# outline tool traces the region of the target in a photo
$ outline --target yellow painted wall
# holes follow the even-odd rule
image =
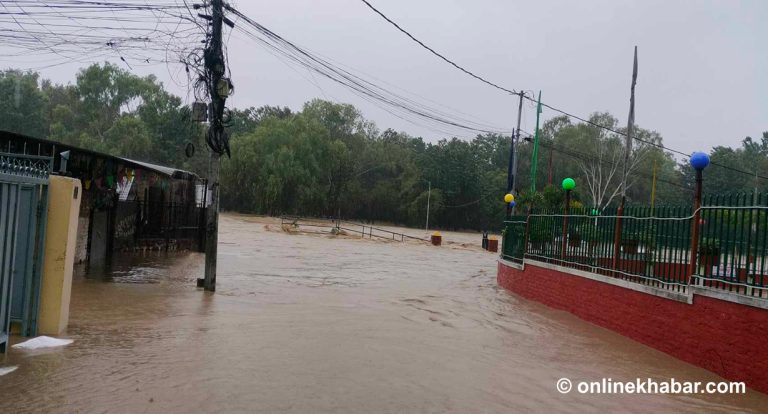
[[[49,186],[49,199],[40,303],[40,310],[38,322],[38,333],[44,335],[59,335],[65,330],[68,324],[72,279],[76,247],[79,211],[82,193],[80,181],[72,178],[56,176],[51,176]]]

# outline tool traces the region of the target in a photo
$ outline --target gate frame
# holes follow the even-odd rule
[[[42,271],[44,256],[44,246],[47,223],[48,199],[48,185],[53,166],[54,157],[0,152],[0,181],[17,187],[17,203],[23,187],[32,188],[35,193],[35,201],[37,205],[32,218],[35,224],[34,235],[29,238],[29,246],[35,250],[29,257],[28,267],[30,271],[24,276],[25,280],[24,299],[26,303],[22,311],[21,326],[21,335],[30,336],[37,334],[37,323],[39,315],[39,305],[42,282]],[[13,290],[17,242],[18,238],[14,234],[11,250],[7,295],[7,303],[0,305],[6,308],[7,321],[0,321],[0,353],[5,352],[10,334],[11,310],[11,303],[13,299]],[[13,225],[16,226],[14,233],[19,231],[18,226],[18,217],[21,212],[16,208]]]

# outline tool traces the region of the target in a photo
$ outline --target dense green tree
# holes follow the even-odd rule
[[[389,128],[381,132],[353,106],[316,99],[306,103],[298,113],[286,107],[267,106],[227,111],[232,158],[222,158],[222,207],[248,213],[334,216],[424,226],[429,198],[430,226],[457,229],[488,229],[500,227],[506,208],[502,200],[506,189],[511,137],[493,134],[480,135],[469,141],[448,137],[432,143]],[[189,109],[152,76],[140,77],[109,63],[82,68],[73,84],[56,85],[34,73],[11,70],[0,72],[0,129],[46,138],[102,152],[192,170],[203,176],[207,173],[208,149],[204,141],[205,126],[191,121]],[[560,183],[565,176],[575,178],[574,205],[616,206],[623,168],[624,140],[618,119],[606,113],[594,113],[589,121],[610,127],[619,134],[559,116],[542,123],[534,193],[531,178],[533,139],[522,139],[515,148],[518,159],[516,190],[520,207],[561,208],[564,201]],[[660,134],[637,126],[629,173],[628,203],[649,204],[656,174],[655,204],[688,204],[691,198],[695,173],[684,161],[663,150]],[[738,191],[768,190],[764,172],[768,170],[768,131],[758,140],[746,137],[737,148],[717,146],[710,153],[714,164],[705,171],[705,193],[723,194]],[[187,158],[184,150],[190,142],[197,148],[195,156]]]
[[[46,97],[40,89],[38,73],[9,70],[0,72],[0,129],[32,136],[45,136],[47,131],[45,110],[47,106]]]

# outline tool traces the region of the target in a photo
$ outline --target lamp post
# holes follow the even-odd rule
[[[571,196],[571,192],[576,186],[575,180],[571,178],[565,178],[562,182],[562,187],[565,192],[565,202],[563,222],[563,231],[561,247],[561,260],[564,260],[566,251],[567,241],[568,219],[570,200]]]
[[[428,192],[427,207],[426,218],[425,231],[428,231],[429,218],[430,208],[431,187],[431,181],[427,180],[428,184]]]
[[[702,196],[703,178],[703,170],[710,164],[710,158],[706,153],[700,152],[694,152],[690,158],[690,165],[696,170],[696,180],[694,197],[691,246],[689,270],[689,283],[692,276],[696,273],[697,267],[697,261],[700,220],[700,209]]]
[[[507,206],[506,211],[506,216],[508,220],[511,216],[511,212],[514,207],[514,196],[510,191],[509,193],[505,194],[504,199],[504,201]]]

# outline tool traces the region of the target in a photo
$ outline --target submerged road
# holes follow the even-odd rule
[[[661,412],[765,412],[768,396],[749,390],[746,395],[597,395],[561,394],[554,388],[558,379],[632,381],[639,377],[683,381],[720,381],[719,377],[572,316],[517,297],[496,286],[496,255],[460,244],[464,241],[479,243],[479,237],[444,233],[444,239],[457,242],[440,248],[414,242],[407,244],[327,236],[285,234],[273,220],[231,215],[222,216],[217,293],[212,295],[195,289],[195,279],[202,274],[203,258],[197,254],[132,256],[120,259],[109,269],[81,269],[73,287],[69,337],[76,341],[63,349],[29,352],[14,350],[0,360],[0,366],[19,366],[17,371],[0,377],[0,413],[64,412],[167,413],[173,412],[360,413]]]

